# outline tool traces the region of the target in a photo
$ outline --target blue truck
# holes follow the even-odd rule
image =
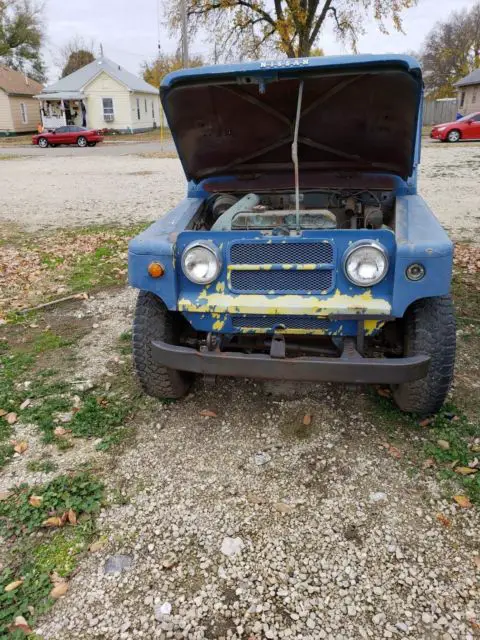
[[[420,157],[423,86],[419,63],[412,57],[395,55],[364,55],[262,61],[182,70],[166,76],[160,89],[163,108],[187,179],[187,195],[179,204],[129,243],[129,282],[139,290],[133,327],[134,369],[145,392],[158,398],[178,398],[186,394],[195,374],[252,377],[269,379],[391,385],[393,399],[402,410],[424,415],[436,412],[444,402],[452,380],[455,355],[455,318],[450,292],[453,244],[417,190],[417,173]]]

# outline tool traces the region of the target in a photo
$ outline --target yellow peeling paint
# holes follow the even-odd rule
[[[365,334],[367,335],[371,335],[376,331],[380,329],[385,324],[383,321],[373,320],[365,320],[364,323]]]
[[[224,293],[225,289],[225,284],[226,283],[218,281],[216,285],[216,292],[219,293]]]
[[[224,315],[223,319],[219,320],[221,319],[215,321],[212,326],[212,330],[215,331],[220,331],[222,330],[224,326],[226,321],[226,317]]]
[[[371,290],[366,290],[363,294],[351,295],[343,294],[338,290],[332,295],[328,297],[293,295],[283,295],[273,298],[258,294],[252,294],[228,295],[224,293],[208,293],[205,289],[195,301],[187,298],[178,299],[178,311],[202,312],[259,314],[274,315],[278,314],[295,315],[308,315],[327,316],[331,314],[372,314],[389,315],[391,311],[391,305],[387,300],[380,298],[373,298]]]

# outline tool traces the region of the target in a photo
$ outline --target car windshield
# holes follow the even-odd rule
[[[458,120],[459,122],[466,121],[470,120],[475,119],[478,114],[477,113],[474,113],[467,115],[463,117]]]

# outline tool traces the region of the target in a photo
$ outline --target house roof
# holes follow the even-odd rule
[[[464,86],[476,84],[480,84],[480,68],[475,70],[466,76],[456,83],[455,82],[455,86],[459,87]]]
[[[79,92],[100,73],[103,71],[116,80],[123,84],[129,89],[133,91],[155,94],[158,94],[158,89],[149,84],[142,79],[124,69],[118,64],[102,55],[92,62],[63,78],[45,88],[43,93],[48,93]]]
[[[28,95],[33,96],[42,90],[42,86],[39,82],[27,77],[24,73],[14,70],[0,64],[0,89],[3,89],[8,95]]]

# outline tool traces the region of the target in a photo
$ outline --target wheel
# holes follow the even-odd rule
[[[96,142],[89,142],[87,143],[88,147],[94,147],[96,146]]]
[[[153,358],[151,342],[156,339],[172,344],[178,344],[182,318],[175,318],[174,314],[169,311],[161,300],[150,292],[140,291],[138,295],[134,316],[133,331],[133,361],[136,374],[142,388],[147,394],[157,398],[170,399],[178,399],[186,394],[193,380],[193,376],[175,369],[170,369],[156,363]]]
[[[55,148],[59,145],[57,144],[52,144],[51,142],[50,146],[53,148]]]
[[[42,148],[47,148],[49,145],[49,143],[47,139],[43,137],[42,137],[38,139],[38,146]]]
[[[456,129],[452,130],[448,133],[447,138],[448,142],[454,143],[459,141],[461,137],[460,131]]]
[[[84,136],[80,136],[77,140],[77,145],[80,147],[86,147],[87,145],[87,140]]]
[[[431,358],[429,370],[426,378],[398,385],[393,390],[393,396],[397,405],[402,411],[415,413],[423,415],[435,413],[440,409],[445,400],[453,379],[456,347],[456,328],[455,315],[451,296],[427,298],[415,302],[408,310],[405,319],[405,355],[428,354]]]

